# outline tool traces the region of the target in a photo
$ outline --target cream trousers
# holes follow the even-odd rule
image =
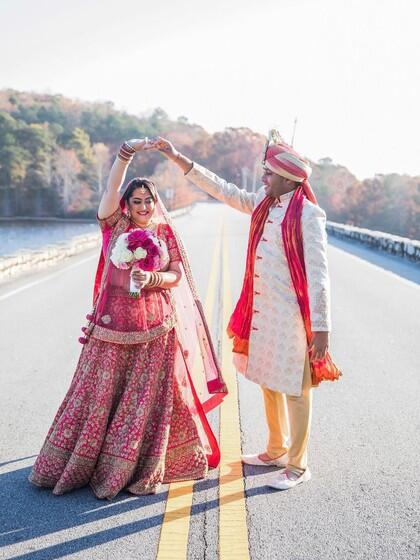
[[[288,466],[291,470],[302,471],[307,468],[307,447],[310,431],[312,407],[312,385],[308,356],[305,363],[302,387],[302,394],[298,397],[271,390],[266,388],[262,388],[264,399],[266,417],[269,435],[267,453],[272,458],[276,458],[287,452],[289,456]]]

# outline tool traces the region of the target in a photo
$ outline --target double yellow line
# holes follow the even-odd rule
[[[213,253],[211,269],[204,307],[208,324],[212,324],[217,282],[220,275],[220,265],[223,264],[222,274],[223,282],[223,324],[222,369],[229,392],[220,409],[220,439],[221,457],[219,487],[219,560],[249,560],[248,537],[244,489],[244,484],[240,459],[241,448],[240,425],[236,375],[231,358],[231,345],[225,332],[227,323],[232,309],[231,296],[228,239],[226,219],[223,215]],[[156,560],[185,560],[187,556],[189,531],[194,481],[170,484],[169,491]]]
[[[222,357],[222,369],[229,393],[221,406],[220,415],[220,442],[221,454],[219,498],[219,560],[237,559],[244,560],[249,559],[249,552],[243,474],[240,457],[241,453],[241,444],[240,421],[238,403],[238,392],[236,374],[232,361],[231,343],[226,333],[226,329],[232,310],[229,254],[227,228],[226,222],[224,222],[223,249],[223,334]]]

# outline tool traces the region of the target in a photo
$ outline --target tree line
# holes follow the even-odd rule
[[[184,116],[172,121],[160,107],[144,116],[135,116],[116,109],[112,103],[89,103],[72,100],[60,95],[40,94],[10,90],[0,90],[0,217],[23,216],[94,217],[113,160],[122,141],[130,138],[160,135],[167,137],[190,157],[225,178],[250,190],[258,188],[261,174],[261,160],[265,137],[247,128],[228,128],[210,135],[203,127],[190,123]],[[331,220],[384,231],[413,238],[420,238],[420,177],[394,174],[380,175],[360,181],[346,168],[336,164],[329,158],[325,158],[313,163],[311,183],[322,206]],[[149,153],[136,157],[129,168],[128,179],[135,176],[146,176],[155,181],[162,196],[169,208],[173,209],[203,198],[202,194],[189,183],[177,169],[158,154]]]

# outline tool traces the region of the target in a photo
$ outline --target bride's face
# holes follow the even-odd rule
[[[131,216],[131,218],[135,223],[141,227],[146,227],[150,222],[153,216],[155,208],[155,202],[149,190],[146,188],[144,193],[144,189],[140,187],[134,190],[128,202],[128,206]]]

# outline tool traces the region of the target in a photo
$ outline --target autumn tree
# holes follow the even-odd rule
[[[122,142],[130,138],[159,135],[167,137],[184,153],[226,179],[251,190],[260,186],[262,157],[265,137],[247,128],[230,128],[211,134],[182,116],[173,121],[161,107],[136,116],[116,109],[113,103],[89,103],[73,100],[60,95],[52,95],[4,89],[0,91],[0,215],[7,216],[19,215],[58,216],[65,215],[94,217],[110,166]],[[380,175],[360,181],[345,167],[336,163],[328,156],[312,164],[313,171],[310,179],[320,205],[325,209],[330,220],[371,228],[420,239],[420,178],[396,174]],[[143,152],[135,157],[128,170],[127,180],[135,176],[151,177],[156,182],[166,203],[174,208],[206,196],[193,187],[174,165],[163,159],[160,154]]]

